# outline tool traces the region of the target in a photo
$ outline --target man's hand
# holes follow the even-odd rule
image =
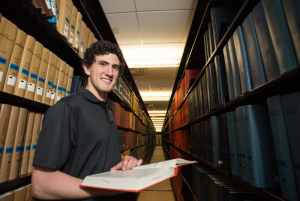
[[[137,159],[131,156],[122,156],[122,161],[115,166],[110,169],[110,171],[121,169],[123,170],[123,171],[132,169],[137,166],[140,166],[142,164],[143,160],[141,159],[137,160]]]

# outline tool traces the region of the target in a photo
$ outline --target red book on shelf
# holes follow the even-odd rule
[[[82,184],[79,185],[82,187],[96,188],[103,189],[130,192],[139,192],[150,187],[176,176],[178,172],[178,167],[191,164],[198,163],[197,161],[191,161],[179,158],[165,161],[136,167],[132,170],[128,170],[124,171],[120,170],[101,173],[100,174],[90,175],[85,178]]]

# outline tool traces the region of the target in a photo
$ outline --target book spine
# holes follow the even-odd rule
[[[243,110],[243,106],[241,106],[236,108],[236,118],[237,134],[238,152],[240,160],[239,161],[239,167],[240,175],[242,175],[243,180],[247,182],[250,182],[249,172],[249,168],[248,153],[247,154],[248,146],[246,139],[247,141],[245,134],[246,129],[245,126]]]
[[[275,52],[279,67],[280,71],[280,75],[290,70],[295,69],[298,65],[296,59],[295,54],[292,43],[285,17],[283,11],[280,0],[266,0],[262,1],[268,26],[270,33]]]
[[[273,80],[274,79],[280,75],[278,64],[274,50],[274,49],[270,35],[263,7],[261,0],[254,9],[253,8],[252,15],[253,21],[256,33],[259,46],[265,72],[267,81]]]
[[[281,100],[279,95],[267,98],[268,109],[269,111],[269,116],[271,124],[273,138],[277,161],[277,165],[280,178],[281,187],[282,193],[284,198],[288,200],[298,200],[296,183],[295,178],[293,165],[290,150],[290,144],[288,138],[285,122]]]
[[[243,94],[253,89],[253,84],[251,78],[249,62],[249,59],[247,55],[246,45],[245,43],[243,31],[241,26],[238,26],[233,35],[233,39],[234,43],[235,51],[237,62],[237,64],[239,71],[240,78],[241,90]]]
[[[8,93],[13,94],[15,89],[16,82],[19,72],[20,68],[20,64],[24,48],[27,34],[23,31],[19,29],[17,34],[16,39],[9,64],[7,73],[3,89],[3,91]]]
[[[230,58],[228,46],[228,44],[226,44],[223,49],[224,60],[226,73],[227,81],[228,90],[229,100],[233,100],[235,97],[234,91],[233,80],[232,68]]]
[[[2,91],[4,85],[5,79],[8,69],[9,62],[10,60],[14,45],[17,34],[18,28],[12,23],[4,17],[1,18],[0,29],[0,45],[1,43],[0,50],[0,91]]]
[[[231,170],[232,174],[240,177],[242,175],[239,175],[239,163],[238,159],[237,140],[236,132],[235,119],[235,111],[226,113],[227,120],[227,124],[229,143],[230,156],[231,164]]]
[[[237,60],[237,56],[235,48],[235,44],[233,38],[234,37],[231,37],[228,43],[228,47],[230,59],[233,78],[233,84],[234,88],[235,98],[242,95],[241,82],[240,71]]]
[[[250,74],[252,79],[253,88],[255,88],[265,83],[266,82],[265,73],[263,68],[263,64],[258,43],[257,36],[255,31],[251,12],[244,21],[242,25],[242,31],[243,29],[245,43],[246,51],[249,63]]]
[[[298,66],[300,63],[300,28],[299,30],[300,18],[299,14],[300,12],[300,2],[297,0],[281,0],[282,5],[285,15],[286,19],[289,29],[293,43],[294,48],[296,53],[296,55],[298,62]]]
[[[299,197],[300,189],[300,154],[299,150],[300,138],[299,132],[300,128],[299,124],[300,120],[300,92],[296,92],[294,93],[288,94],[281,97],[282,104],[283,108],[287,131],[290,144],[291,155],[292,157],[295,174],[296,182],[297,183],[298,195]]]
[[[214,60],[215,68],[217,83],[218,101],[218,105],[222,105],[225,104],[226,100],[227,90],[226,83],[227,83],[225,67],[224,62],[224,57],[220,55],[216,55]]]
[[[279,187],[279,182],[276,182],[275,179],[278,174],[278,171],[276,167],[276,160],[271,128],[268,113],[267,107],[264,105],[247,105],[243,107],[244,120],[245,124],[245,136],[247,143],[247,148],[249,168],[250,183],[258,188],[275,188]]]

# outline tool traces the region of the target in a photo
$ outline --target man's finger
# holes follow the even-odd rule
[[[122,166],[122,162],[119,163],[115,166],[110,169],[110,171],[112,171],[120,169]]]

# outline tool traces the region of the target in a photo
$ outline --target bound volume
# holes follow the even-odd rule
[[[105,189],[120,191],[133,192],[138,192],[143,190],[156,184],[171,178],[177,175],[178,169],[177,167],[179,166],[197,163],[199,162],[194,161],[190,161],[179,158],[165,161],[136,167],[132,170],[123,171],[121,170],[106,172],[85,177],[84,182],[79,186],[83,187],[87,187]]]

